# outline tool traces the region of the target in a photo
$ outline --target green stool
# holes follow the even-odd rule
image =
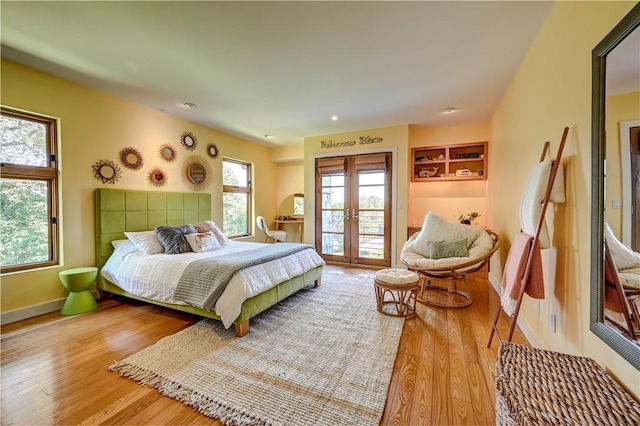
[[[82,267],[59,272],[59,277],[64,287],[70,292],[60,313],[62,315],[75,315],[91,311],[97,308],[98,304],[91,293],[88,289],[97,277],[98,267]]]

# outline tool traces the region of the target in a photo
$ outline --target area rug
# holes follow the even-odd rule
[[[220,322],[206,319],[110,366],[110,370],[144,384],[158,389],[161,393],[192,406],[204,415],[220,420],[223,424],[294,425],[378,425],[383,412],[404,319],[383,315],[377,312],[372,277],[325,273],[320,288],[307,287],[254,318],[250,322],[250,331],[245,337],[236,338],[232,328],[226,331]]]

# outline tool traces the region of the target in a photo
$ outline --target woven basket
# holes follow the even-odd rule
[[[496,367],[496,425],[640,425],[640,405],[615,381],[602,368],[589,358],[570,355],[506,342],[501,342]]]

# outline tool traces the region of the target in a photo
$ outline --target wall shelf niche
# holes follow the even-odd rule
[[[487,157],[488,151],[487,146],[488,142],[481,142],[412,148],[412,182],[423,182],[469,180],[487,180]]]

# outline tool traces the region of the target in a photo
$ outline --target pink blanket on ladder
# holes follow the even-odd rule
[[[503,290],[501,296],[501,305],[507,315],[512,316],[515,310],[521,290],[522,283],[526,270],[527,262],[531,254],[531,265],[529,273],[525,286],[525,291],[530,297],[538,299],[544,299],[544,287],[540,249],[539,245],[536,243],[535,247],[531,248],[534,237],[530,235],[521,232],[516,235],[509,251],[501,284]]]

